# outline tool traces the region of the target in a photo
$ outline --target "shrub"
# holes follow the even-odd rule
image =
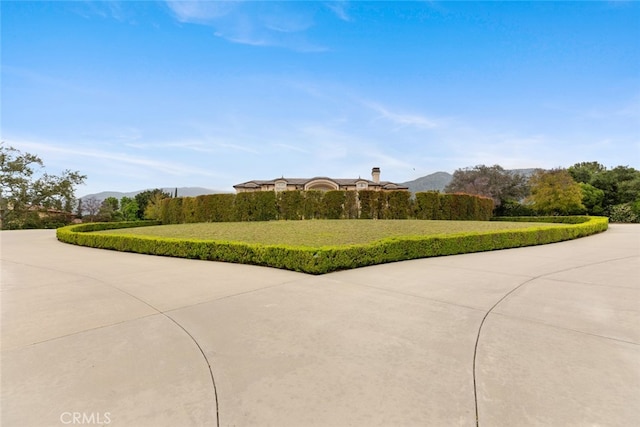
[[[609,218],[611,222],[622,223],[636,223],[640,222],[640,217],[634,210],[631,203],[621,204],[612,206],[609,210]]]
[[[438,219],[440,208],[440,193],[433,191],[421,192],[415,194],[415,215],[416,219],[434,220]]]
[[[389,192],[382,192],[378,191],[373,193],[372,197],[373,205],[373,219],[384,219],[387,211],[388,206],[388,202]]]
[[[202,195],[195,198],[196,203],[195,214],[196,222],[230,222],[234,220],[234,208],[235,194],[213,194],[211,195]]]
[[[249,221],[253,215],[253,193],[246,192],[248,193],[240,193],[235,196],[234,203],[234,221]]]
[[[582,224],[589,221],[593,218],[598,218],[600,217],[578,216],[537,216],[533,217],[527,216],[521,217],[495,217],[490,220],[495,221],[520,222],[531,222],[552,223],[575,224]]]
[[[294,190],[296,191],[285,191],[278,193],[278,197],[277,201],[278,205],[278,218],[286,220],[299,220],[303,219],[304,211],[304,199],[302,191]]]
[[[278,192],[250,192],[235,194],[218,194],[190,197],[165,199],[161,201],[159,218],[165,224],[204,222],[265,221],[277,219],[295,220],[308,219],[405,219],[409,218],[443,220],[489,220],[494,205],[491,199],[467,194],[440,194],[436,192],[417,193],[415,203],[411,198],[411,193],[404,191],[391,191],[387,192],[368,190],[356,191],[294,191]]]
[[[375,194],[375,192],[371,190],[362,190],[358,192],[358,198],[360,206],[360,212],[359,219],[374,219],[374,204],[373,197]]]
[[[437,192],[421,192],[415,194],[415,211],[414,215],[418,219],[443,220],[490,220],[493,210],[493,199],[480,196],[465,194],[441,194]]]
[[[277,215],[276,192],[258,192],[252,193],[254,196],[254,216],[249,220],[258,221],[268,221],[277,219]]]
[[[344,214],[344,218],[349,219],[357,219],[359,215],[358,206],[357,192],[353,191],[345,191]]]
[[[360,205],[360,212],[359,219],[384,219],[388,213],[388,201],[391,193],[396,193],[394,192],[385,192],[369,190],[361,190],[357,192]],[[402,192],[405,193],[410,197],[410,193],[406,192]]]
[[[323,194],[322,203],[323,208],[323,212],[322,219],[339,219],[344,217],[344,206],[346,198],[345,191],[328,191]]]
[[[184,222],[184,217],[182,213],[182,198],[171,198],[163,200],[161,206],[160,219],[163,223],[168,224],[176,224]]]
[[[249,192],[237,194],[235,198],[234,211],[234,219],[237,221],[265,221],[277,219],[277,214],[276,193],[270,192]]]
[[[320,219],[322,216],[322,201],[323,195],[321,191],[312,190],[304,192],[303,211],[303,219]]]
[[[192,197],[186,197],[182,199],[182,214],[183,222],[188,223],[193,223],[198,222],[196,215],[196,203],[197,199]]]
[[[158,237],[92,233],[99,230],[159,224],[155,221],[126,223],[94,223],[64,227],[56,230],[59,241],[91,247],[158,255],[260,265],[286,269],[314,274],[322,274],[332,271],[390,262],[420,258],[509,248],[549,243],[572,239],[605,231],[609,225],[606,217],[552,217],[537,219],[538,221],[551,220],[564,223],[563,226],[553,227],[535,226],[519,230],[466,233],[437,236],[419,236],[403,238],[391,238],[369,244],[313,248],[303,248],[280,245],[268,245],[188,239],[162,238]],[[533,218],[525,218],[521,221],[529,221]]]
[[[514,200],[504,200],[501,205],[496,208],[495,212],[496,216],[512,217],[523,216],[535,216],[536,214],[535,210],[531,207]]]
[[[411,193],[404,191],[392,191],[394,192],[384,193],[387,198],[385,205],[386,205],[386,209],[384,217],[387,219],[406,219],[410,217],[411,211]]]

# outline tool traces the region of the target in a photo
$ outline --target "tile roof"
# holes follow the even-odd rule
[[[408,187],[395,183],[387,181],[381,181],[377,183],[371,180],[361,178],[351,179],[335,179],[328,177],[298,178],[289,178],[281,177],[270,180],[253,180],[234,185],[234,188],[258,188],[264,185],[275,185],[276,181],[285,181],[291,185],[298,185],[303,186],[313,181],[320,180],[326,180],[334,182],[340,186],[354,186],[359,182],[366,182],[371,187],[376,187],[378,186],[387,189],[408,189]]]

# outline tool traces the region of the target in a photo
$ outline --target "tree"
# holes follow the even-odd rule
[[[87,216],[83,218],[91,222],[96,221],[101,208],[101,203],[98,199],[94,197],[84,199],[82,206],[83,212],[87,212]]]
[[[44,170],[44,163],[38,156],[28,153],[24,153],[1,142],[0,147],[0,227],[5,229],[44,227],[48,223],[58,225],[59,222],[68,222],[73,216],[72,211],[76,205],[75,188],[83,183],[87,177],[76,171],[64,170],[60,176],[48,174]],[[55,221],[50,221],[53,216],[60,217]]]
[[[567,169],[569,173],[576,182],[590,184],[594,176],[605,171],[606,167],[601,164],[597,162],[593,161],[594,162],[583,162],[577,163]]]
[[[79,199],[78,202],[76,210],[76,217],[81,219],[83,216],[83,206],[82,199]]]
[[[444,189],[446,193],[463,193],[483,196],[492,198],[496,207],[507,201],[518,201],[523,199],[529,192],[526,176],[519,174],[515,174],[505,170],[500,165],[495,165],[490,167],[483,165],[479,165],[472,168],[459,169],[454,172],[452,180]]]
[[[630,203],[640,199],[640,171],[627,166],[618,166],[601,174],[604,179],[613,185],[610,186],[616,191],[610,198],[611,205]]]
[[[162,202],[166,199],[171,198],[170,194],[160,191],[152,194],[147,203],[143,215],[143,219],[153,219],[158,220],[161,218],[162,206]]]
[[[146,216],[145,212],[149,204],[153,199],[155,204],[160,200],[171,197],[170,193],[166,193],[161,189],[156,188],[152,190],[146,190],[134,196],[135,200],[138,205],[137,219],[144,219]]]
[[[603,206],[604,196],[604,191],[595,187],[591,184],[580,182],[579,185],[581,187],[582,195],[582,202],[586,209],[589,215],[602,215],[604,212]]]
[[[538,171],[530,178],[531,191],[531,195],[528,200],[536,211],[542,214],[560,215],[579,214],[585,212],[585,208],[582,202],[583,195],[581,187],[574,180],[566,169],[554,169],[547,171]]]
[[[125,196],[121,198],[120,203],[120,211],[122,219],[126,221],[135,221],[139,219],[138,216],[139,206],[135,199],[131,198]]]
[[[571,166],[568,170],[571,175],[577,182],[587,184],[602,192],[602,200],[600,204],[601,210],[597,208],[593,212],[589,205],[590,201],[585,199],[585,205],[590,213],[597,214],[596,211],[606,215],[613,216],[615,210],[615,217],[620,218],[629,217],[618,213],[627,211],[617,206],[627,205],[629,209],[640,214],[640,208],[635,208],[635,206],[640,206],[640,171],[627,166],[618,166],[609,170],[597,162],[583,162]],[[583,194],[585,189],[591,193],[584,196],[591,197],[595,195],[592,189],[583,186]]]
[[[120,208],[120,204],[119,200],[115,197],[111,196],[113,197],[107,197],[104,201],[103,199],[102,205],[107,208],[111,211],[113,212],[117,212]]]
[[[103,222],[118,221],[122,221],[122,215],[120,211],[120,204],[117,198],[113,197],[108,197],[102,201],[100,209],[98,213],[98,219]]]

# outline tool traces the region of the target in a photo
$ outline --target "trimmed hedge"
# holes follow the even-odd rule
[[[111,222],[96,222],[74,225],[61,228],[64,229],[73,229],[73,232],[80,233],[85,233],[89,232],[116,229],[136,228],[140,227],[162,225],[161,221],[149,220],[143,221],[133,221]]]
[[[278,206],[278,215],[279,219],[288,220],[302,220],[304,217],[304,197],[301,191],[284,191],[279,194],[277,202]]]
[[[375,191],[371,190],[351,191],[302,191],[296,190],[280,192],[250,192],[235,194],[218,194],[179,198],[166,199],[162,201],[160,219],[165,224],[208,222],[260,221],[276,220],[329,219],[407,219],[458,220],[490,220],[493,209],[493,199],[473,195],[461,194],[441,194],[437,192],[416,193],[414,201],[409,191]]]
[[[533,217],[529,216],[522,216],[518,217],[491,217],[491,221],[521,222],[531,222],[552,223],[575,224],[581,224],[589,221],[595,217],[583,216],[536,216]]]
[[[235,194],[214,194],[212,195],[207,195],[197,196],[195,199],[195,222],[229,222],[233,221],[235,217],[234,206]]]
[[[371,244],[314,248],[293,247],[277,245],[264,245],[190,239],[163,238],[92,233],[99,230],[154,225],[158,222],[110,223],[98,223],[68,226],[57,230],[58,240],[83,246],[147,254],[248,264],[273,267],[314,274],[323,274],[328,272],[384,263],[428,257],[494,250],[550,243],[573,239],[605,231],[608,227],[607,217],[579,217],[572,220],[577,222],[555,227],[534,226],[517,231],[483,232],[433,236],[421,236],[385,239]]]
[[[447,220],[487,220],[491,219],[494,206],[493,199],[474,195],[462,194],[443,194],[431,191],[427,192],[416,193],[416,198],[415,203],[416,211],[415,215],[416,219]]]

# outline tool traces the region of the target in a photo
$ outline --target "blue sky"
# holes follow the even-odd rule
[[[231,191],[234,184],[253,179],[324,176],[339,178],[368,177],[373,166],[382,168],[382,179],[403,182],[432,173],[483,164],[499,164],[505,168],[566,167],[580,161],[598,161],[608,167],[627,165],[640,169],[640,3],[628,1],[574,2],[492,2],[236,1],[6,2],[2,1],[1,137],[6,144],[41,156],[51,174],[68,168],[89,176],[79,195],[107,190],[130,191],[148,188],[194,186]]]

